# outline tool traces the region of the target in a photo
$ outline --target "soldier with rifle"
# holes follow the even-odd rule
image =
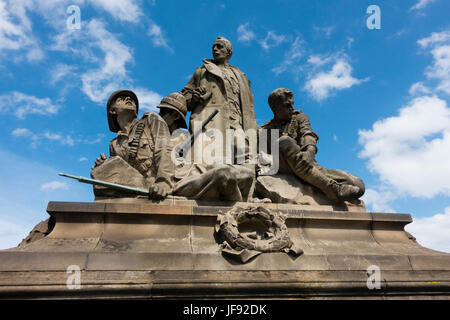
[[[177,169],[171,156],[173,145],[170,134],[179,128],[186,128],[185,116],[186,112],[186,99],[179,93],[173,93],[163,99],[158,106],[160,113],[147,112],[141,119],[137,119],[138,103],[137,96],[130,90],[121,90],[112,94],[107,103],[108,122],[111,131],[118,132],[118,136],[110,142],[110,157],[118,156],[141,174],[146,180],[144,185],[148,187],[148,191],[139,186],[125,186],[120,184],[63,174],[62,176],[77,179],[78,181],[134,194],[147,195],[152,199],[161,200],[170,194],[195,199],[239,201],[247,200],[254,178],[254,172],[244,167],[227,165],[205,166],[199,164],[191,163],[186,170],[182,170],[182,174],[177,174]],[[102,153],[93,166],[93,172],[109,159]],[[211,121],[218,111],[216,110],[202,123],[202,130]]]
[[[112,132],[117,132],[117,137],[110,142],[110,157],[118,156],[139,172],[145,179],[145,184],[149,186],[149,196],[154,199],[164,199],[173,189],[173,179],[174,165],[170,157],[172,147],[170,139],[171,132],[180,127],[187,128],[185,117],[187,110],[184,96],[179,93],[173,93],[163,99],[157,107],[161,110],[159,114],[152,112],[145,113],[141,119],[136,119],[139,107],[139,101],[134,92],[127,90],[118,90],[111,95],[107,103],[107,114],[109,127]],[[103,153],[97,158],[93,170],[103,164],[107,158]]]

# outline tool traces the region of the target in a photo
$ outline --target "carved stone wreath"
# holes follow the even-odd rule
[[[269,252],[284,252],[295,255],[300,255],[303,251],[295,247],[289,236],[288,228],[285,223],[285,217],[280,213],[271,211],[263,207],[247,206],[249,207],[239,207],[237,206],[223,214],[219,213],[217,219],[215,231],[223,241],[221,245],[223,252],[243,263],[262,253]]]

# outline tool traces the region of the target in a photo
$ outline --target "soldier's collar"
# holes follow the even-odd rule
[[[138,120],[139,119],[134,119],[131,123],[128,128],[128,130],[120,130],[117,132],[118,136],[128,136],[131,130]]]
[[[273,122],[276,124],[278,124],[282,126],[290,123],[292,119],[292,118],[288,120],[279,120],[275,118],[273,118]]]
[[[215,63],[213,59],[203,59],[202,61],[206,64],[211,65],[211,64],[217,67],[218,67]],[[228,67],[233,68],[233,66],[228,63],[227,66]]]

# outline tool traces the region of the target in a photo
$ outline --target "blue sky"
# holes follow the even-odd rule
[[[32,0],[0,0],[0,160],[0,248],[16,246],[38,222],[47,218],[45,210],[48,201],[93,201],[91,187],[57,176],[58,171],[89,177],[91,165],[100,152],[107,153],[109,142],[115,135],[108,131],[105,108],[106,100],[112,91],[122,88],[133,89],[139,96],[142,112],[153,110],[163,96],[181,90],[203,58],[211,58],[211,44],[217,36],[224,36],[233,43],[234,52],[230,63],[244,71],[252,83],[258,125],[273,118],[267,103],[267,95],[276,88],[285,87],[294,91],[295,106],[308,114],[319,139],[317,161],[325,167],[343,169],[361,177],[366,182],[367,192],[364,198],[370,211],[411,213],[416,221],[406,228],[423,244],[429,247],[450,252],[450,30],[449,20],[450,2],[442,0],[366,1],[362,0],[320,1],[293,0],[253,1],[211,0],[207,1],[71,0],[36,1]],[[381,29],[368,29],[366,22],[370,15],[366,10],[371,4],[380,7]],[[73,11],[66,12],[71,4],[80,7],[81,29],[66,27]]]

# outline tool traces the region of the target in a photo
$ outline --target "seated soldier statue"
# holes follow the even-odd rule
[[[111,131],[119,133],[117,137],[110,142],[110,158],[118,156],[135,169],[146,179],[145,185],[149,186],[149,197],[160,201],[170,194],[196,199],[235,201],[242,201],[248,197],[254,176],[250,170],[226,165],[206,167],[193,164],[187,170],[188,174],[180,177],[176,173],[175,162],[172,158],[173,142],[171,135],[177,128],[187,128],[185,118],[187,110],[185,97],[180,93],[176,92],[162,99],[161,103],[157,106],[160,110],[159,115],[152,112],[145,113],[141,119],[136,119],[139,105],[138,98],[131,90],[121,90],[113,93],[107,103],[108,124]],[[107,157],[102,153],[93,166],[93,171],[107,161]]]
[[[171,148],[170,136],[172,131],[180,127],[186,128],[185,115],[186,115],[185,98],[179,93],[174,93],[164,98],[158,106],[160,110],[159,115],[153,112],[146,112],[141,119],[137,119],[139,104],[136,94],[128,90],[120,90],[113,93],[107,101],[107,114],[109,127],[112,132],[117,132],[117,137],[110,142],[110,157],[118,156],[138,171],[141,175],[145,177],[146,183],[149,187],[150,197],[154,199],[164,199],[171,191],[173,187],[173,179],[174,165],[170,158]],[[106,161],[106,156],[102,153],[95,163],[93,169],[98,167]]]
[[[312,131],[309,119],[307,115],[299,110],[294,110],[294,101],[292,91],[284,88],[280,88],[273,91],[268,98],[268,103],[274,114],[274,118],[261,126],[261,129],[266,129],[268,136],[268,149],[270,154],[270,129],[279,129],[279,172],[294,174],[302,180],[318,188],[332,201],[338,203],[344,201],[356,200],[364,194],[365,188],[363,181],[359,178],[344,171],[335,169],[327,169],[320,166],[315,159],[315,155],[317,152],[317,142],[318,138],[317,134]]]

